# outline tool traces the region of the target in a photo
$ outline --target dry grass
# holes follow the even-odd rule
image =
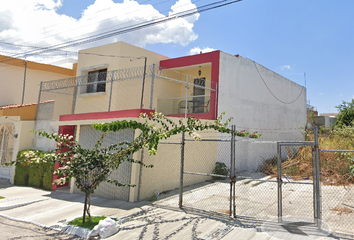
[[[320,152],[320,161],[321,183],[328,185],[343,185],[354,184],[354,153],[324,152]],[[298,148],[297,154],[291,152],[290,148],[286,148],[288,152],[286,161],[282,162],[283,173],[289,176],[294,180],[298,180],[306,178],[312,179],[313,173],[313,169],[312,148],[303,146]],[[347,137],[331,135],[321,135],[319,139],[319,148],[323,150],[334,150],[338,149],[347,150],[354,150],[354,137]],[[263,173],[276,177],[277,173],[277,167],[273,159],[267,160],[262,159],[264,163],[261,169]],[[310,136],[310,141],[313,140],[313,136]]]
[[[353,210],[347,207],[339,207],[339,206],[330,210],[338,212],[336,213],[340,215],[343,213],[348,214],[353,213]]]

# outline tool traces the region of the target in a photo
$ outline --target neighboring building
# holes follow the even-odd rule
[[[0,156],[1,164],[15,160],[18,151],[31,148],[33,144],[32,140],[34,135],[30,133],[30,130],[35,128],[38,98],[41,82],[62,78],[66,78],[71,76],[75,76],[76,70],[76,66],[74,63],[74,70],[50,65],[3,56],[0,55],[0,145]],[[13,168],[0,166],[0,177],[7,178],[13,182]],[[45,130],[54,130],[49,125]],[[46,104],[41,108],[43,109]]]
[[[335,118],[340,114],[338,113],[321,113],[320,116],[326,116],[330,118]]]
[[[70,76],[75,76],[76,70],[74,64],[74,70],[65,68],[58,67],[46,64],[42,64],[30,61],[23,60],[0,55],[0,106],[22,104],[37,102],[40,85],[41,81],[48,81],[62,78],[66,78]]]
[[[15,166],[5,166],[2,164],[11,162],[16,160],[17,153],[22,150],[31,149],[33,145],[33,133],[29,130],[33,130],[35,128],[37,108],[38,103],[29,103],[31,104],[16,105],[12,105],[0,107],[0,172],[0,178],[10,179],[10,182],[13,183],[14,177],[14,172]],[[49,102],[44,103],[40,103],[43,105],[52,104]],[[51,148],[55,147],[52,142]],[[55,129],[49,129],[53,131]]]

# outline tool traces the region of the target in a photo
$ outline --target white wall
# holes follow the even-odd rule
[[[260,140],[273,140],[277,141],[286,140],[299,141],[304,140],[300,127],[304,127],[306,122],[306,88],[299,85],[264,67],[249,59],[233,56],[220,51],[219,95],[218,108],[219,113],[226,111],[226,117],[233,117],[231,124],[235,124],[238,130],[258,131],[263,134]]]

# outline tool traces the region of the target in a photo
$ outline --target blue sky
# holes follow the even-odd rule
[[[335,106],[340,104],[342,100],[349,101],[354,97],[354,13],[354,0],[348,0],[337,1],[331,0],[299,0],[295,1],[279,0],[243,0],[243,1],[202,13],[198,16],[192,17],[186,20],[167,24],[160,28],[155,27],[69,49],[73,51],[119,40],[123,40],[169,57],[177,57],[191,54],[192,49],[199,49],[211,48],[247,57],[303,86],[305,85],[304,73],[306,73],[307,98],[313,106],[317,107],[319,113],[336,112]],[[145,13],[168,15],[173,5],[177,6],[176,0],[139,0],[136,5],[130,4],[128,8],[128,2],[107,0],[30,0],[13,0],[14,4],[10,4],[0,11],[0,40],[18,44],[44,47],[48,45],[70,40],[78,32],[84,37],[97,30],[120,26],[128,20],[130,25],[137,18],[142,18]],[[109,16],[108,11],[104,6],[116,3],[121,3],[122,12],[112,9],[112,13],[121,16],[120,22],[115,22],[111,19],[103,22],[104,16]],[[212,0],[191,0],[179,0],[180,6],[200,6],[213,2]],[[11,47],[0,44],[0,54],[13,53],[20,53],[28,49]],[[16,13],[20,1],[23,11]],[[85,19],[90,19],[90,25],[83,23]],[[57,59],[69,56],[63,55],[54,57]],[[68,33],[69,28],[74,28],[77,24],[77,28]],[[94,21],[103,21],[95,25]],[[142,6],[139,12],[137,6]],[[34,34],[40,28],[40,33]],[[124,15],[124,11],[129,14]]]

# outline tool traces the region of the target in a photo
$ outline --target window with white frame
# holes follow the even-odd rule
[[[106,92],[106,85],[107,69],[99,69],[101,70],[89,71],[88,74],[87,82],[86,93]]]

